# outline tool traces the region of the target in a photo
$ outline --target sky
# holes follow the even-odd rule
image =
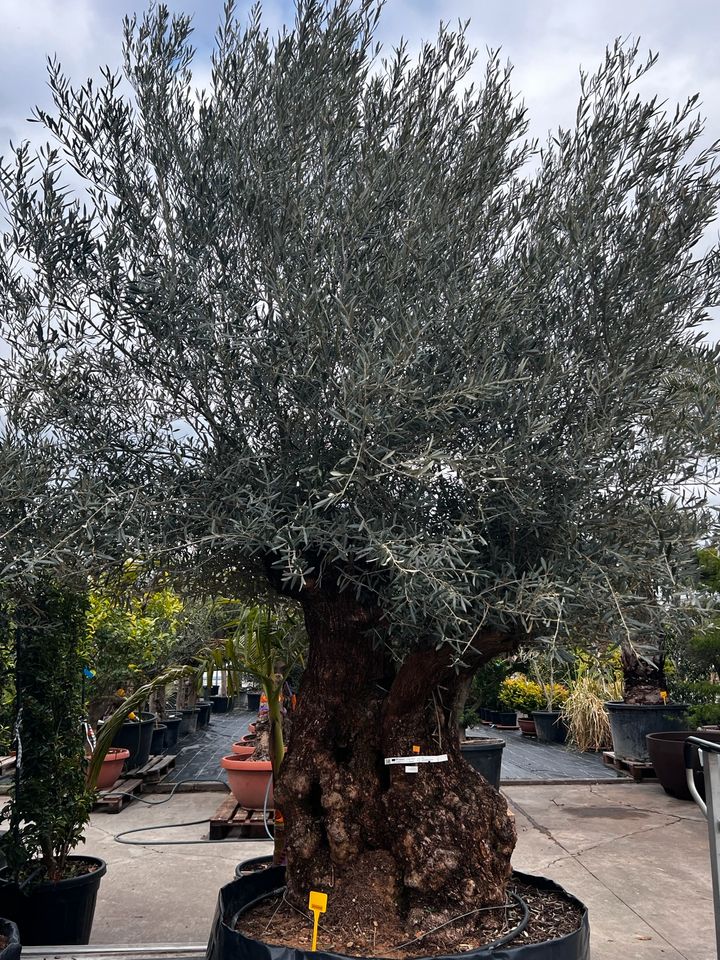
[[[706,141],[720,139],[720,2],[716,0],[443,0],[386,0],[378,37],[388,50],[404,36],[412,50],[435,35],[439,23],[470,19],[469,38],[481,51],[500,48],[514,67],[514,88],[521,93],[529,110],[531,134],[544,140],[550,130],[572,124],[579,91],[579,69],[592,72],[601,62],[605,48],[617,37],[641,39],[642,48],[659,53],[661,59],[645,81],[645,86],[673,104],[699,91],[707,121]],[[79,84],[89,76],[97,76],[99,65],[119,66],[123,15],[144,11],[142,0],[0,0],[0,155],[7,153],[8,143],[38,137],[38,127],[27,122],[34,105],[48,105],[45,70],[45,56],[56,54],[74,83]],[[209,56],[224,0],[168,0],[169,8],[193,15],[197,84],[201,87],[207,78]],[[265,22],[272,32],[293,18],[293,4],[287,0],[267,0],[263,5]],[[242,20],[251,3],[237,0],[237,11]],[[720,339],[720,317],[711,326],[712,339]]]

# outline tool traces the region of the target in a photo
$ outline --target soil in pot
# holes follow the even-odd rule
[[[98,790],[108,789],[113,786],[121,774],[124,763],[129,758],[130,754],[126,748],[111,747],[105,757],[98,777],[97,786]]]
[[[232,744],[232,752],[236,757],[245,758],[252,756],[255,750],[254,746],[250,744],[247,744],[241,741],[238,741]]]
[[[689,736],[698,736],[714,743],[720,743],[720,732],[685,730],[649,734],[647,738],[648,752],[656,774],[666,793],[680,800],[690,801],[694,800],[687,784],[684,757],[684,743]],[[703,799],[705,799],[704,776],[697,749],[693,747],[693,765],[695,786]]]
[[[273,809],[272,764],[268,761],[254,761],[232,754],[221,759],[221,767],[227,771],[228,785],[239,804],[248,809],[262,810],[265,806],[267,794],[267,809]],[[268,794],[268,781],[270,785]]]
[[[565,725],[562,721],[562,714],[558,711],[533,711],[532,717],[535,724],[537,740],[541,742],[565,744],[567,732]]]
[[[331,891],[328,900],[328,909],[321,919],[318,948],[322,953],[358,957],[404,958],[469,954],[480,960],[496,957],[521,960],[589,960],[587,910],[582,904],[551,881],[515,872],[508,886],[507,904],[490,910],[480,910],[474,915],[438,929],[432,918],[409,928],[402,923],[389,923],[387,917],[377,910],[375,887],[386,879],[378,875],[378,865],[358,864],[358,868],[367,870],[367,897],[360,898],[333,915]],[[280,958],[292,949],[297,960],[311,959],[312,921],[282,899],[283,868],[271,867],[242,877],[221,889],[218,916],[226,918],[226,924],[217,919],[208,946],[207,960],[230,960],[231,956]],[[496,950],[490,946],[520,924],[524,911],[513,895],[519,895],[527,905],[529,916],[527,924],[514,940]],[[264,893],[271,894],[265,899],[257,900]]]
[[[647,736],[652,733],[686,729],[687,723],[687,706],[683,704],[627,704],[623,702],[607,702],[605,706],[609,715],[614,752],[617,759],[645,762],[649,762],[650,758],[647,746]]]
[[[269,868],[273,865],[273,855],[267,855],[247,859],[240,862],[236,865],[235,872],[235,877],[239,878],[255,872]]]
[[[19,929],[22,944],[28,946],[52,944],[85,944],[89,943],[99,885],[107,869],[104,860],[91,857],[69,857],[67,863],[69,876],[56,883],[44,882],[20,889],[16,884],[5,881],[0,870],[0,912],[16,923]]]
[[[150,754],[152,742],[152,734],[155,723],[155,713],[143,712],[140,720],[124,722],[114,736],[111,745],[128,749],[130,754],[126,762],[126,769],[131,770],[145,765],[148,761]]]

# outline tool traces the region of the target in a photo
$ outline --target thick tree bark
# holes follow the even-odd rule
[[[455,672],[446,650],[413,653],[397,673],[388,670],[383,652],[374,649],[368,631],[380,614],[341,594],[337,597],[316,596],[303,602],[310,643],[309,658],[293,719],[293,734],[275,793],[285,818],[289,898],[304,908],[310,889],[329,892],[328,918],[358,913],[366,904],[368,916],[391,916],[412,931],[418,923],[438,922],[479,906],[503,902],[516,833],[504,798],[461,758],[456,713],[468,672]],[[420,764],[417,773],[406,773],[403,766],[386,766],[385,757],[412,755],[415,747],[423,755],[447,754],[447,763]],[[503,647],[501,637],[482,637],[490,657]]]
[[[623,648],[621,652],[621,661],[623,670],[624,692],[624,702],[630,704],[658,704],[662,702],[661,693],[667,689],[664,667],[664,656],[659,654],[647,659],[641,659],[633,649]]]

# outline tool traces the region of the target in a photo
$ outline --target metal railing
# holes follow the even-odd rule
[[[708,827],[715,924],[717,954],[720,959],[720,774],[720,744],[707,741],[699,737],[691,736],[684,742],[684,760],[688,787],[692,796],[707,819]],[[704,775],[705,793],[704,802],[695,785],[693,766],[693,747],[697,748]]]

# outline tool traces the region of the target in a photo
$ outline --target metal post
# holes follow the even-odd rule
[[[685,744],[685,763],[687,780],[691,793],[706,816],[708,825],[709,846],[714,908],[717,956],[720,960],[720,744],[711,743],[698,737],[689,737]],[[705,788],[705,802],[704,804],[695,787],[693,771],[692,754],[692,746],[697,747],[703,767]]]

